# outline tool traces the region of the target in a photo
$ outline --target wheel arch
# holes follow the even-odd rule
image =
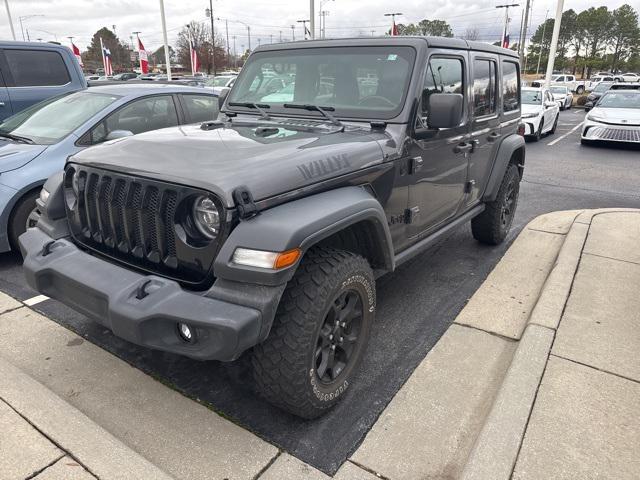
[[[482,199],[486,202],[495,200],[503,177],[508,166],[511,164],[517,165],[521,180],[523,176],[525,161],[525,143],[524,138],[516,134],[512,134],[503,140],[496,155],[492,170]]]
[[[352,186],[341,188],[321,193],[272,208],[251,219],[240,222],[226,240],[214,262],[214,272],[216,277],[243,282],[270,285],[276,285],[288,282],[294,274],[299,262],[280,271],[274,271],[237,265],[232,262],[233,254],[238,247],[279,252],[300,248],[304,254],[308,249],[316,245],[345,249],[364,256],[376,271],[393,271],[395,264],[391,236],[383,209],[377,199],[365,188]]]
[[[9,251],[11,248],[9,242],[9,231],[10,221],[13,215],[16,206],[27,196],[40,190],[44,184],[46,179],[30,183],[17,191],[6,205],[0,216],[0,231],[6,235],[0,235],[0,252]]]

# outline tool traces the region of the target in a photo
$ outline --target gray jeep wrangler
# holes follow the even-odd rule
[[[514,52],[480,43],[440,38],[389,37],[276,44],[260,47],[250,57],[222,105],[218,121],[167,129],[115,140],[69,157],[64,171],[48,179],[38,201],[41,219],[20,238],[26,277],[32,288],[64,303],[112,330],[115,335],[136,344],[201,360],[233,361],[249,349],[257,387],[268,401],[305,419],[319,416],[342,398],[352,383],[373,327],[376,308],[375,278],[389,272],[468,220],[477,241],[496,245],[505,239],[514,217],[525,158],[524,140],[518,133],[520,118],[520,87],[518,59]]]

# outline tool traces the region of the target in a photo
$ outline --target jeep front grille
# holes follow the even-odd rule
[[[191,284],[200,284],[211,279],[210,270],[221,239],[205,245],[190,245],[185,235],[179,236],[180,215],[190,215],[189,202],[207,192],[197,189],[85,166],[69,164],[65,176],[72,168],[77,176],[78,195],[75,207],[71,209],[67,203],[67,216],[74,240],[85,247],[137,268]],[[65,181],[65,188],[70,188],[69,182]]]

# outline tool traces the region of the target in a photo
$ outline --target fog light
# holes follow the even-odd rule
[[[188,325],[184,323],[178,323],[178,331],[180,336],[185,342],[190,343],[195,343],[195,331]]]

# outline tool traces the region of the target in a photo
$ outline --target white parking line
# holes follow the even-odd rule
[[[565,138],[570,135],[583,125],[584,122],[581,122],[578,124],[572,129],[568,132],[555,139],[547,144],[547,146],[552,146],[554,145]]]
[[[49,299],[50,298],[44,295],[39,295],[28,299],[23,302],[25,305],[30,307]]]

